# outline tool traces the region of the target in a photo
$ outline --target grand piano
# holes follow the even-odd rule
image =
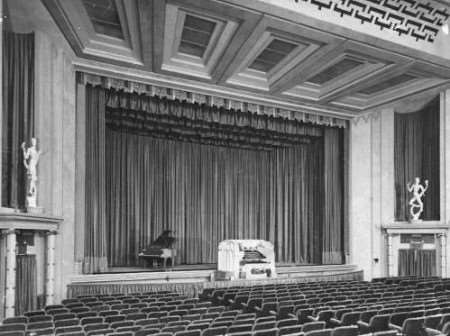
[[[174,232],[170,230],[165,230],[157,239],[150,244],[138,254],[139,258],[143,258],[149,262],[152,262],[152,267],[158,266],[158,262],[162,260],[164,269],[166,268],[168,259],[170,259],[172,267],[175,264],[176,250],[173,246],[176,240],[176,239],[173,235]]]

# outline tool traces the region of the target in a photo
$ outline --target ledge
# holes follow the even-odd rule
[[[58,230],[60,223],[63,222],[63,218],[49,215],[45,214],[35,214],[15,212],[0,212],[0,229],[12,229],[35,230],[50,231],[54,231]]]
[[[444,223],[439,221],[423,221],[421,222],[396,222],[389,224],[382,225],[382,229],[390,233],[406,233],[410,232],[415,233],[420,232],[425,233],[429,233],[444,232],[450,229],[450,225]]]

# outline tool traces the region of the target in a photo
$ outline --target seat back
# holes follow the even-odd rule
[[[376,315],[372,317],[369,323],[369,332],[385,331],[390,329],[389,324],[390,319],[390,315],[389,314],[386,314],[382,315]]]
[[[359,334],[359,330],[357,326],[340,326],[342,327],[338,327],[333,330],[332,336],[358,336]]]

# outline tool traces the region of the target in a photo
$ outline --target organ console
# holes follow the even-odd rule
[[[163,267],[166,268],[167,264],[167,260],[170,259],[173,267],[174,263],[174,259],[176,256],[176,250],[173,245],[177,239],[173,236],[173,231],[169,230],[165,230],[159,237],[138,254],[139,257],[144,259],[153,261],[153,267],[159,258],[163,260]]]
[[[218,260],[218,271],[225,273],[230,280],[243,279],[257,279],[272,278],[276,277],[274,248],[272,243],[262,240],[226,240],[219,243]]]

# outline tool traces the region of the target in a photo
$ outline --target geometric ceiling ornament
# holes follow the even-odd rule
[[[182,74],[205,79],[211,79],[211,72],[238,26],[238,22],[216,16],[212,16],[202,13],[197,13],[190,9],[184,9],[175,4],[166,4],[166,10],[163,46],[163,52],[161,69],[165,71],[182,73]]]
[[[434,42],[436,37],[445,21],[450,17],[450,11],[437,1],[429,0],[425,1],[421,0],[319,0],[302,0],[302,2],[308,2],[315,6],[320,10],[330,11],[336,14],[336,18],[349,17],[363,25],[372,25],[375,29],[384,30],[392,30],[399,35],[410,35],[418,41],[421,40],[429,42]],[[300,0],[293,0],[298,3]]]
[[[120,39],[124,39],[124,35],[122,29],[117,7],[114,0],[105,0],[101,1],[97,0],[83,0],[83,4],[86,9],[87,13],[93,24],[94,28],[97,33],[113,37]]]
[[[304,67],[302,72],[299,73],[298,80],[298,84],[282,92],[283,95],[305,99],[323,103],[327,103],[334,100],[345,91],[358,86],[363,82],[372,77],[384,71],[388,71],[397,64],[404,64],[408,59],[400,56],[396,56],[378,51],[373,48],[357,43],[352,43],[346,42],[328,53],[322,58],[315,62],[321,66],[311,67]]]
[[[406,84],[406,83],[416,79],[418,77],[408,73],[404,73],[406,74],[401,74],[396,76],[377,83],[373,85],[356,92],[361,94],[370,95],[377,94],[385,90],[391,90],[396,87],[400,85]]]
[[[69,1],[59,0],[41,0],[53,16],[64,33],[77,55],[97,59],[107,59],[117,63],[124,63],[143,66],[140,24],[137,0],[73,0]]]
[[[282,75],[293,61],[300,62],[309,56],[320,47],[320,45],[306,40],[298,39],[292,39],[280,32],[274,30],[268,29],[261,35],[236,69],[234,74],[227,79],[226,83],[241,86],[260,89],[269,92],[271,83]]]

